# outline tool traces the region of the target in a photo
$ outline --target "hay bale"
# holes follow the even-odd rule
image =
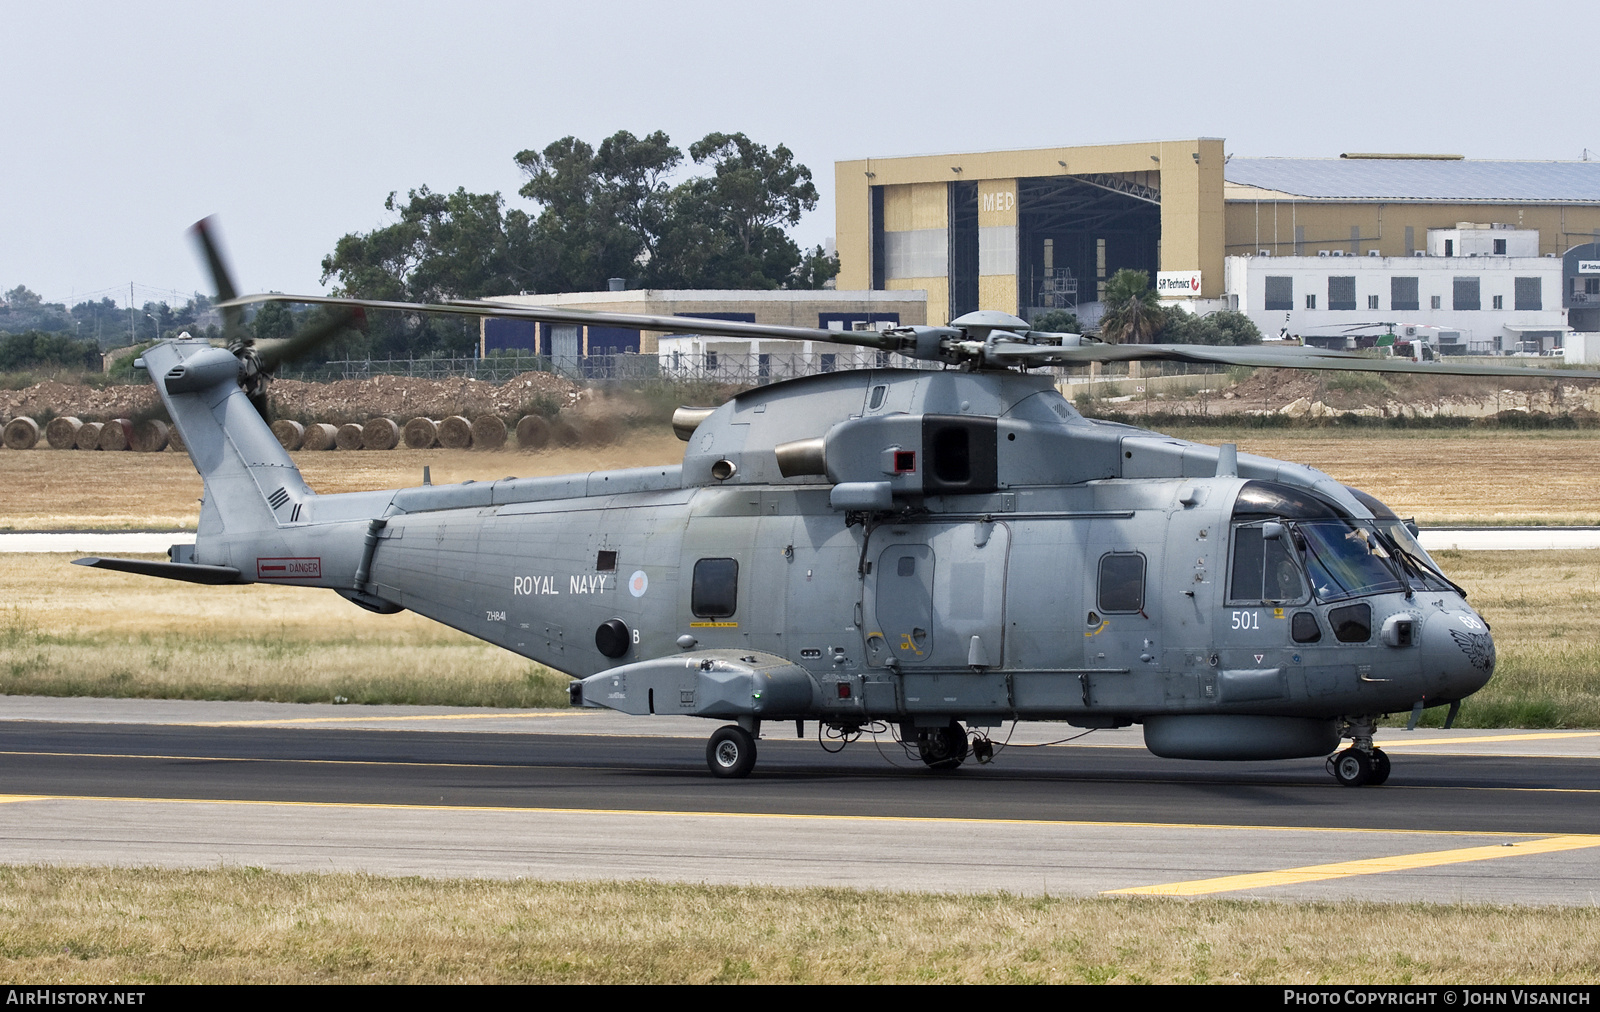
[[[133,426],[130,444],[131,449],[138,452],[158,452],[165,449],[169,441],[169,426],[165,421],[158,419],[146,419]]]
[[[99,440],[100,449],[106,451],[124,451],[128,449],[131,441],[133,423],[130,419],[120,418],[106,422],[100,433]]]
[[[515,429],[518,448],[524,451],[533,451],[540,450],[548,446],[551,438],[551,427],[548,421],[541,416],[530,414],[519,420]]]
[[[41,429],[31,417],[19,416],[8,422],[0,432],[0,440],[7,449],[25,450],[33,448],[37,443]]]
[[[82,423],[77,433],[76,442],[77,448],[81,450],[99,450],[99,437],[105,423],[97,422]]]
[[[77,448],[76,442],[77,434],[83,423],[78,418],[71,416],[58,416],[50,421],[45,429],[46,440],[51,448],[69,450]]]
[[[337,449],[343,451],[358,450],[362,448],[364,431],[363,426],[357,423],[347,423],[338,427],[335,433],[334,440]]]
[[[186,453],[186,447],[181,437],[181,434],[175,424],[168,427],[167,439],[168,437],[168,446],[173,450],[180,453]]]
[[[569,448],[578,446],[582,441],[582,433],[567,419],[558,416],[551,422],[552,434],[552,440],[556,445]]]
[[[400,428],[393,420],[386,417],[372,418],[363,428],[363,448],[369,450],[392,450],[399,444]]]
[[[429,418],[423,417],[416,417],[409,420],[403,428],[403,436],[406,447],[410,449],[428,449],[433,447],[437,444],[439,427],[437,422]]]
[[[458,415],[449,417],[439,422],[438,437],[440,445],[447,449],[466,449],[472,446],[473,438],[472,423],[465,417]]]
[[[335,448],[337,431],[336,427],[329,423],[314,423],[306,428],[303,441],[300,448],[307,451],[320,451],[331,450]]]
[[[472,421],[472,444],[474,449],[489,450],[498,450],[504,447],[508,438],[508,429],[503,419],[495,415],[483,415]]]
[[[271,429],[273,434],[284,449],[288,451],[294,451],[299,449],[305,438],[305,426],[297,421],[289,419],[279,419],[271,423]]]

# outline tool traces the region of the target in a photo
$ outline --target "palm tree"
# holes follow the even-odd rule
[[[1104,313],[1100,321],[1101,335],[1108,343],[1151,343],[1167,322],[1167,316],[1156,294],[1149,286],[1149,278],[1146,272],[1122,268],[1107,283],[1103,299]]]

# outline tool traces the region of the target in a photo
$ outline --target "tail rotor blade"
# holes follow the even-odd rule
[[[215,220],[212,216],[196,222],[192,227],[191,231],[210,272],[218,302],[225,304],[236,298],[237,290],[226,262],[221,253],[214,236]],[[221,310],[224,326],[224,340],[229,343],[249,338],[244,328],[242,307],[224,305]]]
[[[273,373],[282,362],[295,360],[343,331],[354,329],[366,331],[366,312],[360,307],[345,308],[341,307],[332,311],[321,321],[309,326],[289,337],[258,341],[254,348],[263,372]]]

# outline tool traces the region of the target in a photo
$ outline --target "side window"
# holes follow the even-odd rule
[[[1249,603],[1299,601],[1307,596],[1302,574],[1283,540],[1265,538],[1260,526],[1239,526],[1233,530],[1233,562],[1229,587],[1228,601],[1236,603]]]
[[[1108,613],[1129,613],[1141,611],[1143,607],[1145,583],[1145,557],[1138,553],[1111,553],[1101,557],[1099,569],[1098,600],[1100,611]]]
[[[694,615],[705,618],[720,618],[732,616],[736,610],[738,575],[738,562],[730,558],[714,558],[697,560],[693,572],[691,598],[691,608]]]

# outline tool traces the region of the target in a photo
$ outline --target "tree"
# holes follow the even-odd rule
[[[1049,333],[1077,333],[1080,325],[1076,314],[1065,310],[1053,309],[1036,315],[1031,322],[1031,330]]]
[[[1156,338],[1161,343],[1224,345],[1235,346],[1260,343],[1262,338],[1259,329],[1245,314],[1231,310],[1222,310],[1202,316],[1194,315],[1176,307],[1167,310],[1167,321]]]
[[[837,254],[827,254],[822,245],[819,244],[804,254],[799,264],[791,273],[790,281],[781,287],[799,290],[817,290],[825,288],[836,278],[841,266]]]
[[[637,277],[643,265],[659,262],[660,239],[667,230],[672,197],[666,179],[682,159],[682,154],[660,130],[641,139],[623,130],[602,142],[598,151],[571,135],[549,145],[541,152],[523,150],[514,159],[530,179],[518,193],[544,206],[533,227],[539,253],[546,257],[546,272],[537,288],[551,291],[604,290],[611,277]]]
[[[391,192],[384,207],[400,216],[397,222],[365,234],[348,234],[337,241],[334,252],[322,260],[322,283],[338,278],[335,294],[392,301],[438,301],[499,295],[529,287],[536,258],[528,255],[531,222],[523,211],[503,212],[500,194],[472,194],[461,188],[451,194],[436,193],[425,187],[411,191],[403,204]],[[391,319],[376,320],[366,339],[349,338],[337,347],[348,353],[418,354],[440,349],[464,353],[476,340],[471,325],[459,320],[415,317],[402,321]]]
[[[1146,272],[1127,269],[1118,270],[1107,284],[1103,300],[1105,310],[1100,323],[1102,337],[1110,343],[1151,343],[1168,320],[1154,291],[1149,288],[1149,278]]]

